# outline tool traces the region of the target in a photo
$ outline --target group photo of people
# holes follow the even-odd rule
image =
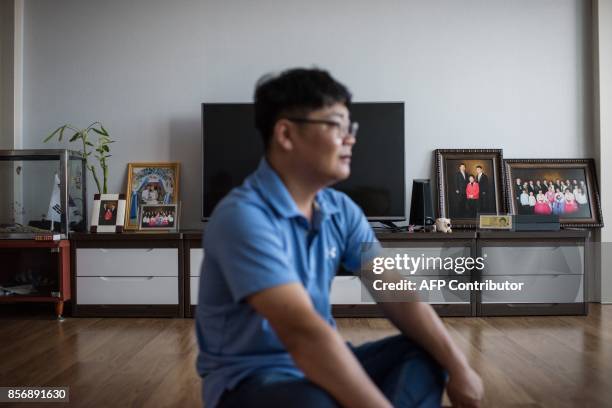
[[[526,174],[523,178],[516,174],[514,178],[513,192],[517,214],[557,215],[565,218],[572,217],[579,218],[590,217],[591,215],[587,185],[583,177],[567,174],[544,174],[540,175]]]
[[[492,167],[490,160],[448,160],[448,165],[454,167],[455,171],[447,173],[448,197],[450,218],[475,218],[479,214],[496,213],[496,193],[494,180],[489,171]]]
[[[140,225],[140,229],[171,229],[175,228],[176,222],[176,205],[144,205],[142,208],[142,213]]]

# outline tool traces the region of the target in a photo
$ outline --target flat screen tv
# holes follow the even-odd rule
[[[361,207],[370,221],[397,221],[405,219],[405,193],[404,106],[403,102],[353,102],[350,107],[351,119],[360,123],[351,163],[351,177],[332,187],[346,193]],[[217,203],[233,188],[240,185],[246,177],[255,170],[263,154],[263,141],[254,126],[254,114],[253,105],[249,103],[202,103],[203,131],[203,181],[202,220],[208,219]]]

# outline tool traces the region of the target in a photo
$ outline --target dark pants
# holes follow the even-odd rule
[[[438,364],[422,349],[401,335],[397,335],[356,347],[349,345],[369,376],[395,407],[440,407],[442,394],[445,386],[446,374]],[[339,405],[326,391],[308,380],[279,373],[264,373],[253,375],[240,383],[234,390],[228,391],[221,397],[220,408],[256,407],[283,407],[302,408],[310,407],[319,408],[338,407]]]

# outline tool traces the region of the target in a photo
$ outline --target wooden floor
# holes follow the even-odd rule
[[[192,319],[110,319],[94,318],[82,319],[68,318],[63,322],[38,318],[21,317],[0,319],[0,386],[70,386],[70,407],[125,407],[183,407],[200,406],[200,381],[195,372],[196,345]],[[589,317],[510,317],[488,318],[445,318],[444,322],[475,368],[483,377],[486,389],[485,407],[612,407],[612,306],[591,305]],[[345,338],[356,344],[394,334],[395,330],[383,319],[338,319],[339,330]],[[14,406],[26,407],[23,403]]]

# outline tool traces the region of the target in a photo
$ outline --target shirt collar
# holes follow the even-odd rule
[[[254,175],[256,182],[264,200],[280,215],[286,218],[299,217],[303,217],[296,204],[279,175],[269,164],[263,156]],[[323,189],[316,193],[315,204],[315,212],[319,212],[323,215],[328,215],[339,211],[337,205],[328,199]]]

